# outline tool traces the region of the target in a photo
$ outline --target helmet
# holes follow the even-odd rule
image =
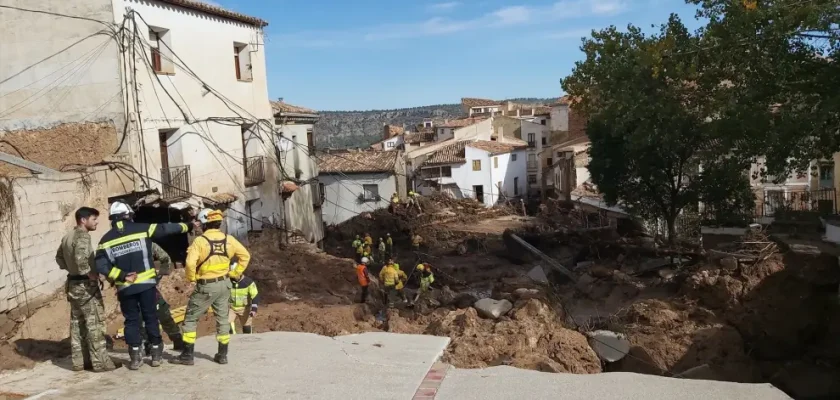
[[[208,208],[204,208],[206,209],[203,209],[198,213],[197,218],[201,223],[206,223],[207,221],[207,214],[212,210]]]
[[[420,263],[422,264],[418,264],[416,267],[417,270],[422,271],[424,268],[424,264]]]
[[[125,203],[121,201],[117,201],[112,203],[110,207],[109,214],[111,216],[115,216],[129,214],[134,213],[130,206]]]
[[[215,222],[221,222],[223,219],[223,215],[222,211],[218,210],[211,210],[205,214],[205,221],[202,223]]]
[[[362,257],[361,262],[363,264],[368,264],[369,262],[369,258],[367,257]]]

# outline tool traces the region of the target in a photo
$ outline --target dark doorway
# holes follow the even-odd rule
[[[161,170],[168,170],[169,166],[168,146],[167,145],[168,131],[159,131],[159,144],[161,160]]]
[[[164,204],[157,207],[151,206],[146,206],[136,207],[134,221],[141,223],[190,223],[186,217],[186,210],[183,211],[168,207]],[[166,251],[174,262],[184,263],[186,258],[186,252],[189,242],[187,234],[179,234],[160,239],[156,239],[153,241]]]
[[[473,188],[475,199],[482,203],[484,202],[483,185],[474,185]]]

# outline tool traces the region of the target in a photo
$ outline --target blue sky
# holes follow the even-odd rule
[[[521,97],[556,97],[561,95],[559,80],[570,73],[576,60],[581,58],[580,39],[592,30],[612,25],[626,27],[628,23],[644,27],[664,22],[672,11],[678,13],[691,29],[700,26],[694,18],[694,7],[676,0],[353,0],[213,0],[208,2],[267,20],[267,62],[270,97],[282,97],[289,103],[322,110],[353,110],[386,109],[459,102],[461,97],[478,97],[498,99]]]

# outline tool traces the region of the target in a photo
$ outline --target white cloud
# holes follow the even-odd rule
[[[562,0],[547,6],[508,6],[472,18],[458,19],[437,16],[426,20],[413,22],[386,24],[364,29],[357,29],[341,32],[308,32],[292,35],[291,43],[286,44],[281,36],[277,42],[282,46],[321,47],[345,45],[357,45],[361,42],[366,42],[447,35],[467,31],[519,26],[538,26],[568,19],[592,16],[605,16],[619,14],[627,9],[627,0]],[[451,8],[461,3],[451,2],[432,5]],[[558,40],[564,37],[553,37]]]
[[[431,11],[448,11],[453,9],[461,5],[461,3],[457,1],[453,1],[449,2],[445,2],[432,4],[427,7]]]
[[[583,37],[587,37],[591,35],[591,30],[585,29],[575,29],[571,30],[550,32],[543,33],[540,37],[541,39],[556,40],[579,39]]]

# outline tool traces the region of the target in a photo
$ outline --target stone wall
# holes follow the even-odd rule
[[[11,183],[14,201],[13,214],[0,217],[0,296],[0,314],[22,306],[35,303],[55,293],[64,284],[66,272],[60,270],[55,262],[55,254],[62,238],[74,225],[74,211],[83,205],[96,208],[101,211],[99,229],[91,234],[95,245],[108,228],[107,211],[109,196],[130,192],[134,187],[132,182],[120,172],[103,168],[86,172],[64,173],[52,176],[33,176],[14,179]]]

